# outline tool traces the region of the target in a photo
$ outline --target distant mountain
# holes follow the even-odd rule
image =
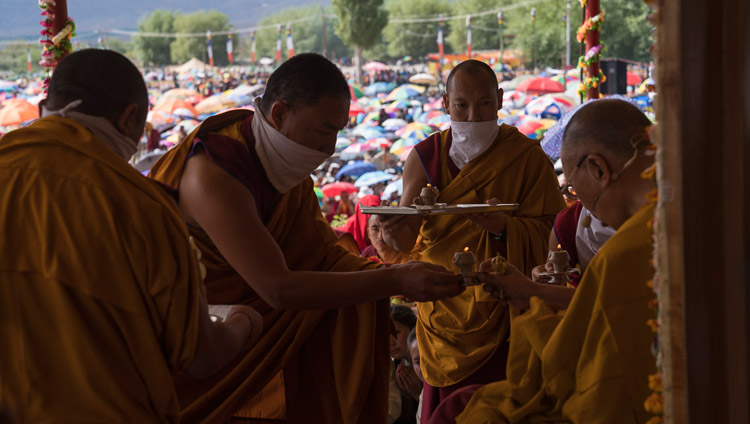
[[[228,15],[231,23],[238,28],[251,27],[264,17],[289,7],[318,5],[325,6],[330,5],[330,0],[224,0],[218,1],[196,0],[128,0],[124,1],[108,0],[68,0],[69,15],[75,20],[80,38],[91,37],[97,30],[116,29],[135,29],[140,18],[156,9],[167,9],[186,13],[202,10],[216,9]],[[41,19],[36,0],[0,0],[0,39],[17,38],[25,38],[36,39],[41,29],[39,23]]]

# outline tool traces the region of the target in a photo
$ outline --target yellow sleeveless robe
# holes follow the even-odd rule
[[[504,203],[519,203],[519,209],[507,215],[506,246],[502,246],[485,231],[462,215],[447,215],[430,217],[423,221],[418,240],[413,253],[414,258],[441,265],[449,269],[455,269],[452,260],[454,253],[468,247],[476,254],[478,263],[490,258],[506,248],[508,261],[527,274],[533,267],[546,261],[548,239],[555,216],[564,206],[563,198],[557,190],[557,180],[550,161],[540,148],[539,143],[524,136],[513,127],[503,125],[494,144],[480,156],[467,164],[454,179],[446,167],[448,151],[445,147],[448,131],[441,133],[442,184],[438,202],[451,204],[468,203],[483,203],[494,196]],[[508,336],[509,322],[507,309],[485,292],[481,286],[473,286],[457,297],[418,304],[418,341],[424,378],[432,386],[445,387],[459,382],[479,369],[493,354],[502,340]]]
[[[649,395],[648,375],[655,372],[655,359],[651,352],[654,335],[645,322],[654,315],[647,303],[654,298],[654,293],[647,285],[654,272],[650,262],[653,248],[652,233],[647,224],[652,219],[655,203],[645,206],[625,223],[604,245],[587,268],[569,307],[562,317],[537,298],[531,298],[531,309],[513,320],[507,380],[486,385],[477,391],[456,421],[460,424],[560,422],[613,424],[646,422],[651,416],[644,410],[643,403]]]

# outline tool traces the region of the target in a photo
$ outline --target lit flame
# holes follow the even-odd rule
[[[470,250],[468,249],[470,248],[466,247],[464,248],[464,252],[468,252]]]
[[[557,250],[561,250],[561,246],[559,243],[557,246]]]
[[[431,184],[428,183],[427,186],[429,188],[433,187],[431,185]]]

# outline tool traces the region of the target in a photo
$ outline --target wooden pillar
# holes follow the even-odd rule
[[[665,421],[673,423],[750,423],[750,257],[750,90],[750,8],[745,0],[717,0],[710,2],[699,0],[660,0],[657,22],[657,110],[662,148],[659,158],[660,203],[657,236],[662,242],[658,263],[661,276],[661,335],[664,363]]]
[[[587,32],[585,39],[587,53],[591,48],[600,44],[600,30],[591,31]],[[588,0],[586,7],[586,19],[592,18],[600,13],[600,0]],[[599,60],[597,60],[587,67],[587,76],[594,78],[599,76],[600,64]],[[597,86],[588,88],[586,94],[587,100],[598,99],[600,94],[600,84],[597,84]]]

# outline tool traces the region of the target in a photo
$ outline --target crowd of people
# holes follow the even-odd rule
[[[149,92],[140,71],[118,52],[92,49],[72,53],[58,64],[37,121],[0,138],[0,171],[4,179],[0,207],[4,225],[0,318],[6,343],[0,347],[0,410],[9,422],[64,421],[220,422],[251,418],[316,423],[646,422],[650,416],[642,404],[649,394],[648,375],[655,370],[649,316],[653,209],[653,148],[649,139],[650,120],[633,101],[610,97],[567,108],[544,147],[512,125],[520,114],[502,116],[506,96],[492,67],[470,59],[452,67],[439,98],[425,98],[402,109],[405,126],[421,122],[427,104],[440,104],[446,119],[402,152],[388,150],[353,171],[344,151],[368,128],[383,127],[382,138],[389,142],[388,117],[363,113],[351,114],[353,90],[339,67],[318,54],[300,54],[280,65],[264,82],[263,93],[249,106],[212,114],[187,131],[148,168],[136,170],[128,162],[138,150],[149,112]],[[362,207],[396,203],[407,208],[429,186],[444,204],[517,204],[512,212],[420,216],[364,215]],[[569,283],[552,283],[553,252],[569,251],[569,266],[581,276]],[[470,249],[478,263],[470,285],[453,265],[454,253]],[[560,184],[547,148],[554,143],[566,181]],[[371,170],[386,175],[352,190]]]

